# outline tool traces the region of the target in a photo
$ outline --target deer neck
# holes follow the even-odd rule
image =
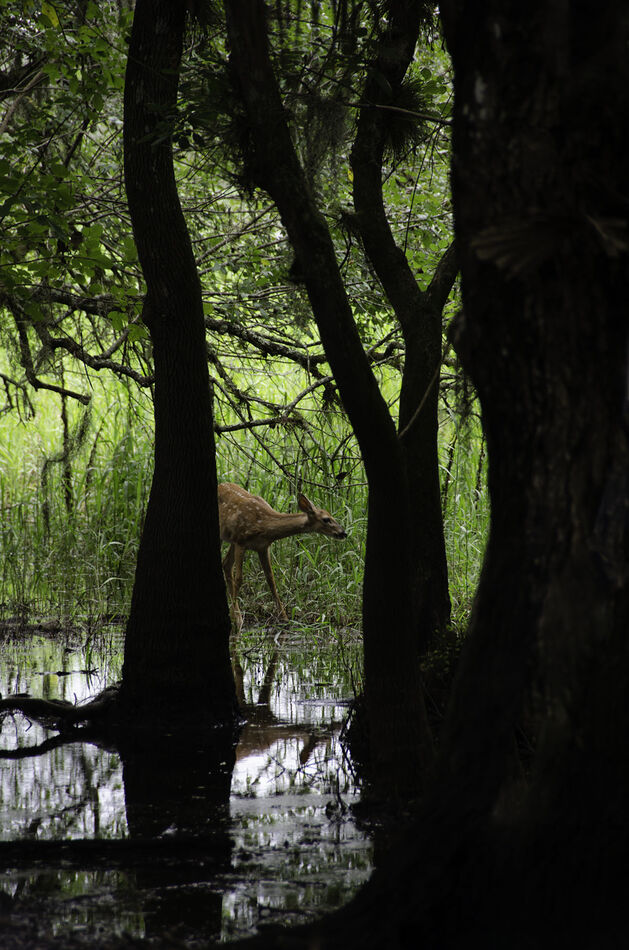
[[[305,513],[274,513],[273,516],[269,516],[265,532],[271,540],[276,540],[308,531],[309,525],[308,518]]]

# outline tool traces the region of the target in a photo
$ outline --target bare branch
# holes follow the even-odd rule
[[[37,70],[32,78],[22,90],[5,90],[2,97],[5,98],[9,92],[17,91],[16,97],[9,105],[0,125],[0,135],[5,133],[12,116],[23,98],[27,95],[29,91],[45,77],[43,70]]]
[[[323,353],[312,355],[287,346],[278,342],[272,342],[261,335],[234,322],[216,318],[206,317],[205,322],[206,328],[218,333],[231,336],[240,339],[253,345],[261,352],[273,356],[282,356],[300,365],[308,372],[318,378],[322,375],[317,367],[327,361]]]
[[[285,406],[280,408],[275,416],[225,426],[215,425],[215,432],[222,433],[236,431],[262,426],[270,426],[281,425],[290,426],[298,425],[304,428],[308,427],[306,422],[299,414],[291,416],[300,402],[308,395],[322,386],[326,386],[333,382],[333,376],[327,376],[318,380],[299,393],[297,397]]]
[[[77,400],[86,406],[90,402],[91,396],[73,391],[55,384],[45,382],[38,377],[35,371],[26,327],[26,322],[20,308],[15,309],[12,305],[13,316],[17,326],[20,350],[20,361],[30,385],[36,390],[44,389],[58,393]]]
[[[52,351],[63,349],[84,364],[97,371],[107,369],[119,376],[131,379],[142,387],[150,387],[153,383],[155,378],[151,375],[144,375],[128,366],[114,361],[103,356],[93,356],[81,345],[69,337],[51,337],[45,324],[36,324],[34,327],[45,347]]]

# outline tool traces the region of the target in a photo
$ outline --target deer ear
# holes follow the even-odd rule
[[[305,495],[299,493],[298,500],[298,506],[300,510],[310,515],[314,513],[314,508],[312,504]]]

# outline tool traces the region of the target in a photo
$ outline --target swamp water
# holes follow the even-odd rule
[[[238,745],[229,793],[222,811],[204,816],[218,843],[209,859],[204,850],[167,848],[172,830],[164,830],[152,851],[124,850],[134,842],[129,833],[129,779],[116,752],[84,742],[55,745],[56,732],[29,722],[21,713],[3,714],[0,737],[0,918],[25,922],[42,938],[67,938],[90,945],[109,936],[127,934],[134,938],[170,936],[179,946],[192,946],[202,939],[228,940],[255,932],[261,923],[301,923],[345,903],[371,874],[372,845],[353,822],[349,808],[358,793],[339,738],[352,690],[346,649],[340,662],[337,645],[284,643],[277,650],[264,634],[249,633],[240,651],[241,693],[249,716]],[[120,678],[122,642],[93,640],[89,646],[35,634],[26,638],[0,638],[0,690],[5,697],[15,692],[81,703]]]

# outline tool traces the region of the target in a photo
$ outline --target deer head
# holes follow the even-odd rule
[[[326,510],[318,508],[303,494],[299,494],[298,499],[298,506],[301,511],[306,514],[308,518],[309,530],[315,532],[324,534],[337,539],[345,539],[347,535],[344,529]]]

